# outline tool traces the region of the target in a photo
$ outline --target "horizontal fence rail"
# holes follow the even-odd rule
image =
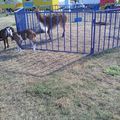
[[[72,12],[66,11],[41,11],[37,12],[37,14],[41,15],[43,19],[42,18],[42,22],[38,19],[35,11],[28,11],[24,9],[18,10],[20,11],[15,12],[16,25],[17,29],[18,32],[26,29],[30,29],[34,30],[37,34],[37,49],[63,52],[78,53],[87,54],[91,54],[104,51],[104,50],[120,46],[120,34],[119,36],[120,28],[120,10],[100,11],[70,11]],[[61,25],[61,28],[59,23],[61,20],[63,24],[65,21],[64,19],[66,15],[67,19],[66,23]],[[50,37],[49,35],[47,29],[50,28]],[[63,37],[63,31],[65,31]],[[48,15],[49,17],[49,22],[48,19]],[[58,16],[63,16],[61,17]],[[51,40],[50,38],[51,35]]]
[[[30,10],[34,10],[35,8],[39,8],[40,11],[60,11],[67,10],[65,11],[74,10],[76,9],[80,11],[81,10],[96,10],[94,11],[99,10],[100,6],[99,4],[93,4],[89,5],[85,4],[87,5],[82,4],[78,3],[80,4],[65,4],[61,5],[63,4],[59,5],[42,5],[34,6],[28,7],[30,6],[24,6],[25,9]]]

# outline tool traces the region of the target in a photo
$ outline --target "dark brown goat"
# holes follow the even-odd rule
[[[3,41],[4,43],[4,49],[9,48],[8,38],[9,36],[12,40],[13,38],[14,28],[7,26],[9,27],[6,27],[0,30],[0,41]]]

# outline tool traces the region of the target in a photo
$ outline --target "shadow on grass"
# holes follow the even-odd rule
[[[65,65],[58,69],[46,75],[54,74],[53,73],[61,70],[68,66],[69,66],[75,63],[79,62],[79,64],[82,64],[92,59],[96,59],[108,54],[112,53],[116,53],[118,51],[119,53],[120,49],[119,51],[120,48],[116,49],[118,48],[112,48],[114,49],[105,50],[104,52],[93,54],[95,55],[87,55],[80,58],[66,65]],[[43,75],[43,77],[44,77],[44,76]]]
[[[17,58],[20,56],[23,56],[20,54],[19,53],[16,48],[16,47],[12,48],[9,48],[5,50],[1,50],[0,53],[0,62],[7,61],[12,59]],[[13,53],[15,52],[16,54]],[[13,54],[11,54],[12,52]]]
[[[17,58],[19,55],[11,55],[13,56],[9,55],[0,55],[0,62],[5,61],[7,61],[11,59]]]
[[[74,61],[70,61],[71,59],[68,60],[71,62],[64,64],[63,64],[59,66],[57,66],[57,69],[52,68],[54,67],[51,68],[51,65],[55,64],[54,63],[53,61],[52,63],[47,65],[48,66],[45,66],[45,71],[42,71],[39,75],[37,74],[31,73],[28,71],[25,72],[21,71],[19,71],[15,70],[17,71],[12,70],[14,71],[9,70],[5,70],[6,72],[16,74],[20,74],[28,76],[39,77],[43,77],[54,74],[56,72],[60,71],[69,66],[71,66],[71,65],[76,63],[79,62],[79,64],[82,64],[92,59],[96,59],[108,54],[112,53],[116,53],[119,52],[119,47],[118,49],[114,48],[114,49],[107,50],[98,54],[90,55],[86,55],[81,57],[77,57],[72,60]],[[11,58],[15,58],[19,55],[11,56],[9,55],[5,56],[3,55],[1,59],[1,61],[6,60],[13,59]],[[41,74],[43,72],[46,74]],[[49,69],[46,70],[46,68],[47,68]],[[67,62],[66,60],[65,62]],[[50,72],[47,72],[48,71]]]

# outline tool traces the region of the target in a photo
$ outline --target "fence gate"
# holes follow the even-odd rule
[[[97,52],[101,52],[108,49],[118,47],[120,46],[120,9],[116,9],[118,10],[112,10],[102,11],[98,11],[94,13],[93,25],[92,29],[93,33],[92,44],[92,51],[90,52],[94,53]]]
[[[37,18],[36,13],[32,11],[27,11],[23,9],[20,10],[16,12],[15,11],[15,15],[17,31],[22,31],[26,29],[33,29],[37,34],[37,49],[44,50],[75,53],[90,54],[103,51],[107,49],[120,46],[120,39],[119,35],[120,29],[120,12],[119,10],[99,11],[93,12],[95,11],[87,11],[77,12],[79,11],[73,12],[58,11],[48,12],[39,12],[43,19],[44,18],[42,22],[40,22]],[[57,24],[60,20],[60,18],[55,19],[54,16],[59,16],[60,13],[62,16],[66,15],[67,17],[67,21],[65,27],[61,27]],[[50,31],[51,37],[51,39],[49,39],[49,35],[45,32],[44,31],[48,28],[44,27],[48,24],[50,28],[55,27]],[[63,28],[65,30],[65,34],[63,38],[62,36]],[[47,15],[51,17],[50,18],[49,21],[47,21]],[[64,23],[64,17],[62,17],[63,21]],[[56,27],[53,26],[56,24]]]

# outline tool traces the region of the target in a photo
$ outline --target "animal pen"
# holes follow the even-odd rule
[[[44,16],[44,17],[49,14],[51,16],[52,14],[59,15],[57,14],[62,14],[67,16],[67,21],[65,27],[64,26],[65,33],[64,37],[61,36],[63,30],[57,24],[56,28],[52,29],[51,32],[51,41],[49,38],[47,33],[42,31],[41,28],[39,21],[37,19],[36,15],[34,11],[28,11],[24,9],[19,10],[15,12],[15,17],[17,30],[18,32],[22,31],[26,29],[33,29],[37,34],[37,49],[40,50],[52,51],[61,52],[77,53],[86,54],[91,54],[98,53],[111,48],[119,47],[120,45],[120,10],[92,11],[81,11],[83,12],[76,11],[72,12],[66,11],[41,11],[38,13]],[[49,24],[52,28],[52,16]],[[44,23],[46,23],[46,19],[44,19]],[[59,20],[59,17],[56,22],[56,24]],[[63,21],[64,23],[64,19],[63,17]]]

